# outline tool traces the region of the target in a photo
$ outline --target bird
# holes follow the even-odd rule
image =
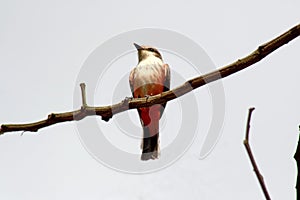
[[[134,98],[139,98],[153,96],[169,90],[170,86],[170,70],[169,65],[163,62],[162,56],[159,51],[155,48],[150,46],[143,45],[141,46],[135,43],[134,44],[138,53],[138,64],[131,71],[129,77],[129,82],[131,91]],[[163,113],[167,103],[165,103],[161,105],[159,104],[153,105],[150,107],[145,107],[137,108],[143,130],[143,136],[141,144],[142,153],[141,156],[141,160],[145,161],[150,159],[154,160],[159,158],[160,154],[159,141],[159,121]]]

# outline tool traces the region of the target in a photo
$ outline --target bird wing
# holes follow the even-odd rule
[[[134,89],[134,78],[135,68],[131,70],[129,77],[129,81],[130,87],[132,94],[133,97]]]
[[[168,64],[164,64],[163,66],[165,73],[164,89],[164,92],[169,90],[170,88],[170,69]]]
[[[168,64],[164,64],[163,67],[165,72],[164,87],[163,93],[164,92],[170,90],[170,69]],[[163,113],[166,106],[166,103],[164,103],[163,105],[162,103],[161,111],[160,115],[162,116]]]

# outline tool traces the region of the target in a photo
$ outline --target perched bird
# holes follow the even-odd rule
[[[159,94],[170,89],[170,70],[168,64],[164,63],[161,55],[158,50],[152,47],[148,46],[141,46],[134,43],[135,46],[138,52],[138,64],[131,72],[129,78],[130,87],[134,98],[138,98],[147,97],[154,95]],[[143,137],[141,147],[142,151],[141,160],[157,159],[160,153],[159,150],[159,121],[163,113],[166,104],[162,105],[154,105],[150,107],[137,108],[143,130]]]

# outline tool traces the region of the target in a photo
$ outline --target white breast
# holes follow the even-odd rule
[[[137,88],[143,85],[153,83],[157,83],[161,84],[162,78],[164,78],[164,70],[163,66],[164,64],[162,60],[154,56],[149,56],[149,57],[139,62],[140,63],[136,66],[134,76],[134,87]]]

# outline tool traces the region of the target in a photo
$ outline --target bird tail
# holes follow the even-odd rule
[[[143,139],[142,140],[142,146],[141,144],[142,151],[141,160],[147,161],[145,160],[153,159],[153,160],[158,158],[160,154],[159,143],[159,133],[158,133],[155,135],[151,136],[148,127],[143,127],[144,135]]]

